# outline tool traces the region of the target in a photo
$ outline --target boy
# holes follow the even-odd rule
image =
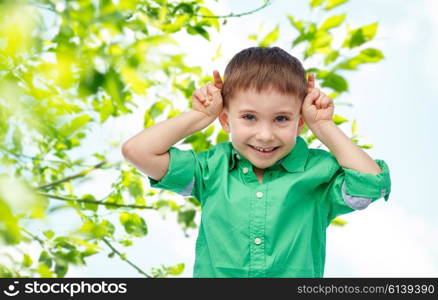
[[[144,130],[126,142],[122,150],[124,157],[149,176],[151,186],[169,190],[185,195],[194,195],[201,203],[202,211],[198,239],[197,237],[194,277],[323,277],[325,260],[326,228],[336,216],[365,208],[372,202],[382,197],[388,200],[390,189],[390,179],[387,165],[381,160],[374,160],[352,142],[332,121],[334,109],[332,100],[315,87],[314,75],[310,74],[307,82],[304,68],[297,59],[278,47],[268,48],[251,47],[235,55],[226,68],[223,83],[218,72],[214,72],[214,82],[195,91],[191,110],[169,120],[164,121]],[[231,135],[231,142],[222,143],[204,152],[182,151],[172,146],[182,139],[205,128],[218,117],[223,129]],[[308,149],[305,141],[299,135],[305,123],[318,139],[330,149],[332,153],[319,149]]]

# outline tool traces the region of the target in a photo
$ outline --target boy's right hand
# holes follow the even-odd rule
[[[223,108],[223,102],[221,94],[221,90],[223,85],[220,75],[218,71],[214,71],[213,74],[214,79],[214,83],[210,82],[207,85],[200,88],[195,91],[192,97],[192,109],[203,113],[210,118],[216,119]]]

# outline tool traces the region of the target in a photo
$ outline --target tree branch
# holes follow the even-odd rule
[[[55,13],[59,13],[52,7],[54,6],[45,6],[38,3],[33,2],[29,2],[30,5],[33,6],[34,6],[38,8],[48,10]]]
[[[4,151],[14,156],[18,159],[28,159],[34,161],[39,161],[48,163],[52,163],[63,164],[67,165],[70,163],[64,160],[55,160],[39,158],[34,156],[24,155],[26,154],[19,154],[12,151],[11,150],[4,147],[0,147],[0,151]],[[85,167],[90,167],[90,165],[85,164],[75,163],[75,165]]]
[[[51,187],[77,178],[82,177],[86,175],[93,170],[101,168],[106,162],[104,161],[88,169],[82,171],[78,173],[59,180],[48,184],[37,187],[35,188],[38,189],[46,189]]]
[[[113,252],[119,256],[121,260],[125,261],[131,266],[137,270],[137,271],[143,275],[148,278],[151,278],[151,276],[146,273],[140,268],[136,265],[126,258],[126,256],[121,253],[116,249],[112,246],[112,245],[107,239],[103,238],[102,239],[102,240]]]
[[[273,0],[267,0],[264,5],[254,10],[238,14],[231,13],[228,15],[223,16],[219,16],[215,15],[216,16],[210,16],[194,14],[196,16],[206,18],[218,18],[216,19],[222,18],[239,17],[247,15],[252,14],[260,10],[261,10],[271,4]]]
[[[68,202],[89,203],[93,204],[109,206],[118,207],[132,208],[141,209],[154,209],[154,207],[150,206],[137,205],[133,204],[122,204],[106,202],[92,200],[86,199],[69,198],[61,196],[48,194],[44,193],[37,193],[40,195],[45,196],[45,197],[54,199]]]

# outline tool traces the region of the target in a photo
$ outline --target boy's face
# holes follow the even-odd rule
[[[222,126],[226,132],[230,133],[233,146],[237,151],[243,155],[258,169],[264,169],[272,165],[285,156],[294,148],[297,136],[300,133],[304,123],[300,115],[301,103],[296,97],[289,95],[282,95],[273,89],[259,93],[253,90],[239,91],[228,103],[228,108],[225,108],[219,117]],[[268,151],[262,152],[260,148]]]

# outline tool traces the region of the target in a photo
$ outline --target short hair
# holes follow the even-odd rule
[[[224,74],[224,81],[222,89],[222,97],[224,102],[224,106],[227,106],[230,99],[235,96],[238,91],[245,91],[253,89],[259,93],[272,88],[283,95],[290,95],[297,96],[299,100],[303,101],[307,93],[307,82],[304,68],[299,60],[282,49],[278,47],[263,48],[261,47],[250,47],[239,52],[233,57],[226,67]]]

